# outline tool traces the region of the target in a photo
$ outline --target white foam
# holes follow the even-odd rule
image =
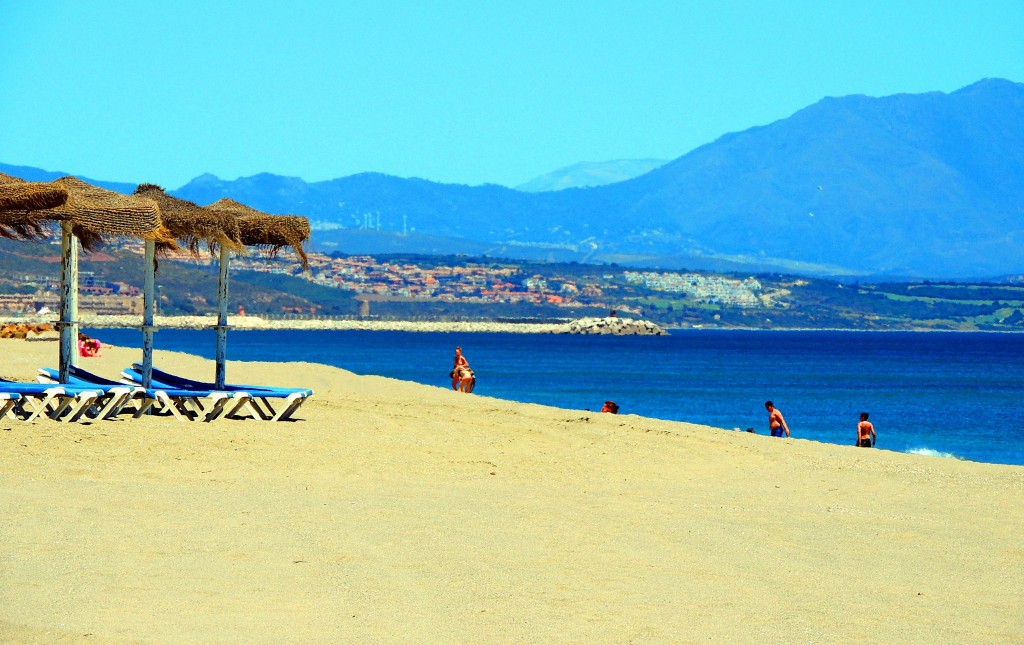
[[[942,452],[932,449],[924,447],[919,448],[914,448],[904,451],[911,454],[916,454],[935,457],[958,459],[959,460],[964,460],[964,458],[952,453],[946,452]]]

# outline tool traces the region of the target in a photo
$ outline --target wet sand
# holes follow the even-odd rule
[[[362,377],[327,365],[230,362],[228,380],[317,389],[292,424],[226,420],[186,425],[164,417],[76,424],[0,421],[0,642],[29,643],[596,643],[797,642],[1020,643],[1024,637],[1024,469],[754,435],[688,424],[515,403],[378,377]],[[56,344],[0,340],[0,376],[30,380],[37,366],[56,366]],[[193,356],[157,351],[157,365],[186,375],[211,380],[213,364]],[[100,359],[83,359],[83,367],[110,377],[140,357],[139,349],[105,348]]]

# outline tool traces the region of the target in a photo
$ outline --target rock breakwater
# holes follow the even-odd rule
[[[637,320],[615,317],[605,317],[603,318],[585,318],[573,321],[565,325],[565,330],[557,333],[610,335],[668,335],[664,329],[652,322],[644,320]]]
[[[59,334],[50,324],[42,323],[27,323],[23,324],[7,324],[0,326],[0,339],[50,340],[55,340],[59,339]]]
[[[473,333],[477,332],[506,333],[634,335],[668,335],[663,329],[649,321],[613,317],[601,318],[586,318],[564,323],[518,323],[443,321],[394,321],[351,319],[272,320],[250,315],[231,317],[229,322],[232,328],[238,330],[346,330]],[[142,324],[139,316],[105,316],[84,314],[79,317],[82,328],[137,328]],[[156,316],[155,323],[158,328],[197,329],[211,329],[216,323],[215,316]]]

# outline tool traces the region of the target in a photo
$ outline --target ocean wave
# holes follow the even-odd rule
[[[936,457],[957,459],[958,460],[965,460],[965,458],[950,452],[943,452],[925,447],[918,448],[914,448],[908,449],[904,452],[911,454],[915,454]]]

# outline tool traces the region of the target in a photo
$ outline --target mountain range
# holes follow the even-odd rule
[[[877,98],[858,95],[824,99],[780,121],[730,134],[638,176],[608,185],[528,192],[495,185],[465,186],[365,173],[319,183],[265,173],[228,182],[207,173],[171,193],[204,205],[226,195],[267,212],[306,214],[314,225],[314,247],[351,253],[397,252],[482,254],[511,258],[612,262],[656,268],[773,271],[816,275],[972,279],[1024,273],[1024,84],[988,78],[952,93],[903,94]],[[16,171],[0,164],[0,171],[30,179],[53,178]],[[98,183],[128,193],[133,186]]]
[[[561,190],[569,188],[581,188],[599,186],[624,181],[646,173],[665,164],[668,160],[656,159],[626,159],[602,162],[583,162],[547,173],[515,187],[516,190],[527,192],[541,192]]]

